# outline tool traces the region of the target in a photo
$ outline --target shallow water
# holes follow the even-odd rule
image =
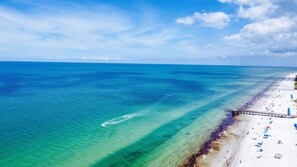
[[[125,166],[176,166],[183,163],[185,159],[198,149],[202,142],[209,138],[210,134],[226,115],[225,110],[241,105],[279,77],[297,69],[287,68],[242,67],[220,66],[151,65],[115,64],[59,63],[38,63],[0,62],[0,109],[1,113],[0,122],[0,166]]]

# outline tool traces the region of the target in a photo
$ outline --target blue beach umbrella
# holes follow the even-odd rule
[[[290,115],[291,114],[290,109],[289,107],[288,109],[288,115]]]

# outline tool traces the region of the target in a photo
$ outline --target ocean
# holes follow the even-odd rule
[[[0,62],[0,166],[11,167],[19,166],[23,167],[42,166],[68,167],[145,166],[153,167],[160,166],[176,166],[184,164],[191,155],[196,152],[205,141],[209,139],[210,135],[226,117],[226,111],[242,105],[280,77],[296,70],[295,68],[257,67],[223,66],[182,65],[117,64],[79,63],[12,62]]]

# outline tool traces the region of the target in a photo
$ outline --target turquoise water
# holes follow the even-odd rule
[[[281,76],[297,69],[290,68],[238,67],[226,66],[154,65],[114,64],[58,63],[0,62],[0,69],[0,166],[64,166],[75,167],[92,166],[96,167],[109,166],[176,166],[184,163],[186,158],[199,149],[200,145],[209,138],[210,134],[226,116],[224,110],[236,107],[250,99],[268,85]]]

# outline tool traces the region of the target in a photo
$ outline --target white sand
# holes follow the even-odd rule
[[[294,123],[297,123],[297,118],[292,119],[286,118],[281,118],[262,116],[244,116],[242,115],[238,117],[241,121],[228,129],[226,133],[227,137],[220,139],[218,142],[220,146],[220,151],[211,150],[209,154],[204,156],[198,160],[198,166],[212,166],[216,167],[220,166],[253,167],[262,166],[277,167],[297,167],[297,131],[294,126]],[[291,115],[297,115],[297,103],[290,99],[292,94],[294,99],[297,99],[297,90],[294,90],[294,79],[297,74],[290,74],[282,81],[276,83],[273,88],[266,92],[264,96],[259,99],[251,109],[252,110],[287,114],[289,107],[291,111]],[[265,134],[270,136],[266,138],[263,138]],[[276,153],[280,159],[275,158]],[[263,132],[269,126],[267,132]],[[257,147],[257,143],[263,143]]]

